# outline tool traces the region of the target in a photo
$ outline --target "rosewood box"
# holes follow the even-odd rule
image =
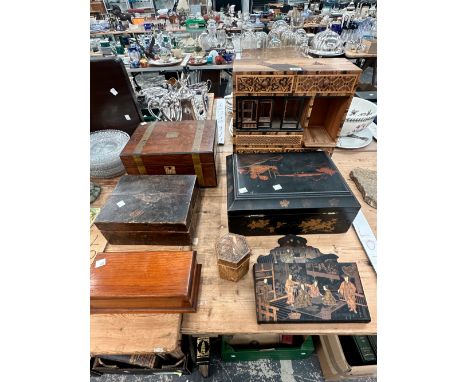
[[[178,313],[183,312],[187,313],[196,311],[200,279],[201,265],[196,264],[196,252],[188,251],[159,251],[157,252],[131,252],[99,253],[96,258],[91,268],[90,287],[90,301],[91,313]]]
[[[121,154],[121,159],[128,174],[137,175],[142,174],[157,175],[192,174],[197,175],[199,185],[203,187],[217,187],[216,157],[217,151],[217,145],[216,120],[201,121],[156,122],[138,127]]]
[[[228,226],[230,232],[248,236],[263,235],[343,233],[348,230],[360,208],[359,203],[327,153],[319,151],[301,153],[255,154],[234,154],[227,157],[227,200]]]
[[[196,176],[192,175],[179,175],[171,176],[149,175],[130,176],[126,175],[121,178],[95,220],[95,224],[110,244],[138,244],[161,245],[191,245],[192,237],[196,223],[196,208],[199,192]]]

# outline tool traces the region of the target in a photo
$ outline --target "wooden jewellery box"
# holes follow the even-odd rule
[[[360,208],[359,203],[327,153],[319,151],[305,153],[235,154],[227,157],[227,207],[229,232],[247,236],[260,235],[308,234],[339,233],[347,232]]]
[[[192,174],[197,175],[199,187],[217,187],[217,179],[216,163],[217,145],[216,121],[211,120],[199,121],[188,120],[175,122],[156,122],[138,127],[122,152],[121,159],[128,174],[133,175],[147,174],[152,175],[185,175]]]
[[[96,225],[110,244],[179,245],[192,245],[192,235],[196,226],[196,208],[199,197],[199,189],[197,185],[196,175],[179,175],[171,176],[149,175],[130,176],[126,175],[122,177],[103,207],[95,221]]]

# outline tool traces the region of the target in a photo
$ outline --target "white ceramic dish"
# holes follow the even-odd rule
[[[337,147],[345,149],[354,149],[366,147],[368,145],[372,142],[373,136],[371,130],[368,128],[364,128],[366,129],[360,131],[353,134],[355,137],[347,136],[343,137],[339,136],[337,143]],[[359,136],[361,138],[355,138]]]
[[[181,61],[182,63],[182,59],[170,58],[169,61],[163,62],[165,61],[159,60],[149,60],[148,63],[149,65],[154,66],[171,66],[179,64]]]
[[[373,136],[376,141],[377,139],[377,125],[375,123],[371,123],[368,127],[368,128],[372,133]]]
[[[370,125],[373,121],[377,115],[377,105],[371,102],[361,98],[354,97],[350,106],[344,123],[340,134],[341,137],[349,135],[360,131],[364,129]]]
[[[343,54],[343,50],[337,51],[330,51],[312,50],[312,49],[308,51],[313,54],[325,57],[334,57],[339,56]]]

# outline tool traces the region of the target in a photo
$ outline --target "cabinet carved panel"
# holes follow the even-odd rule
[[[356,80],[356,75],[305,75],[297,77],[295,92],[300,93],[321,92],[334,93],[353,92]]]
[[[301,145],[302,135],[235,135],[235,144],[243,146],[267,146],[274,145],[295,146],[300,147]]]
[[[289,93],[293,91],[294,75],[283,75],[279,76],[269,75],[242,75],[236,77],[236,92],[243,93]]]

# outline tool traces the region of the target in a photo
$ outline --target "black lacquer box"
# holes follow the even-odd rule
[[[227,201],[228,223],[230,232],[248,236],[262,235],[309,234],[340,233],[347,232],[360,208],[359,203],[327,153],[320,151],[292,153],[234,154],[227,157]]]

